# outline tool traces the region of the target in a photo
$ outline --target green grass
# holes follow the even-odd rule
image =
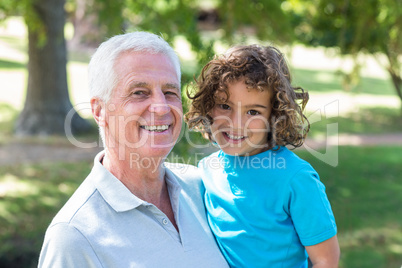
[[[322,93],[338,91],[344,91],[342,84],[342,77],[339,72],[333,71],[318,70],[296,69],[292,69],[293,75],[294,84],[302,87],[310,92],[317,92]],[[363,93],[375,95],[380,95],[395,96],[396,94],[395,90],[390,79],[387,80],[362,76],[359,81],[357,85],[346,91],[355,94],[359,93]]]
[[[28,44],[27,43],[27,39],[16,36],[9,36],[1,35],[0,37],[0,41],[2,41],[8,45],[10,47],[19,51],[19,52],[26,53]]]
[[[341,83],[341,79],[334,72],[328,71],[308,70],[300,69],[293,69],[293,76],[294,84],[303,87],[306,91],[321,92],[325,92],[338,91],[342,89]]]
[[[51,220],[55,214],[67,200],[90,171],[91,166],[91,162],[80,162],[72,164],[60,163],[29,165],[17,165],[9,167],[0,167],[0,267],[36,267],[38,256],[43,240],[44,233]]]
[[[402,153],[402,147],[339,147],[339,166],[331,167],[317,159],[306,151],[298,151],[297,154],[312,164],[319,174],[327,189],[327,193],[335,215],[339,232],[338,236],[342,251],[341,267],[371,267],[375,268],[388,267],[399,267],[402,263],[402,176]]]
[[[378,134],[402,132],[402,117],[401,110],[395,109],[375,107],[376,108],[362,108],[355,112],[350,113],[344,116],[334,117],[314,122],[313,123],[314,117],[308,118],[312,122],[310,126],[310,131],[308,136],[313,138],[325,136],[327,132],[327,125],[336,123],[338,126],[338,130],[341,135],[346,133],[353,134]]]
[[[18,115],[18,111],[13,107],[10,105],[6,103],[0,103],[0,145],[6,138],[7,137],[11,137],[13,131],[14,125],[14,123]]]
[[[5,71],[7,70],[22,69],[26,67],[25,64],[23,64],[19,62],[7,60],[1,60],[0,58],[0,69],[4,69]]]

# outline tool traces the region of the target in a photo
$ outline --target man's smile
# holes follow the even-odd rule
[[[167,130],[172,125],[168,125],[166,124],[164,125],[145,125],[139,126],[143,129],[148,130],[146,131],[157,132],[162,132]]]

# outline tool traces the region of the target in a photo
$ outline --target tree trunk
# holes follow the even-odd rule
[[[393,55],[391,53],[392,50],[387,49],[385,50],[385,54],[387,57],[389,66],[386,68],[388,72],[389,73],[393,84],[397,94],[401,101],[401,114],[402,112],[402,78],[400,74],[400,67],[398,59],[399,54]]]
[[[402,78],[399,76],[394,72],[389,71],[390,75],[391,76],[394,87],[402,103]]]
[[[44,44],[40,44],[39,40],[41,36],[37,26],[28,24],[29,55],[28,70],[28,85],[26,98],[24,107],[16,123],[16,131],[17,136],[44,135],[65,134],[65,120],[67,116],[71,112],[73,108],[69,98],[66,73],[66,48],[64,34],[65,14],[64,5],[66,0],[40,0],[38,1],[33,1],[32,7],[33,11],[37,15],[41,22],[45,33],[46,39]],[[90,124],[74,112],[71,122],[67,127],[71,127],[71,132],[76,133],[82,131],[86,131],[90,129]]]

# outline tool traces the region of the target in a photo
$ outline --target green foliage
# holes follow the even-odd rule
[[[214,53],[213,47],[214,41],[219,40],[230,45],[240,42],[244,42],[251,35],[255,35],[262,40],[273,40],[278,43],[291,41],[293,37],[290,22],[290,17],[281,9],[282,0],[271,1],[267,0],[248,1],[242,0],[229,1],[225,0],[209,2],[209,7],[205,7],[205,2],[188,0],[121,0],[117,1],[111,0],[96,0],[101,22],[108,27],[110,34],[121,33],[123,24],[130,25],[126,30],[143,30],[161,34],[171,43],[176,36],[184,36],[191,45],[192,50],[196,53],[198,63],[203,63],[210,59]],[[201,38],[201,32],[198,19],[201,10],[217,13],[218,18],[214,27],[220,31],[206,38]]]
[[[294,14],[297,19],[294,20],[295,32],[299,40],[309,45],[331,47],[339,47],[342,54],[352,54],[356,57],[359,52],[369,53],[377,56],[378,53],[385,55],[388,61],[384,67],[389,73],[396,91],[402,101],[402,62],[399,60],[402,55],[402,36],[400,33],[402,30],[402,4],[400,0],[368,0],[364,1],[322,0],[315,0],[314,2],[308,1],[303,1],[309,8],[299,10],[295,4],[289,8]],[[358,64],[356,61],[356,68],[353,69],[354,74],[346,74],[345,78],[349,79],[353,76],[359,75]]]
[[[40,0],[21,0],[17,1],[11,0],[2,0],[0,3],[0,19],[4,19],[9,16],[17,14],[22,15],[30,31],[34,32],[38,34],[38,45],[43,46],[46,42],[47,39],[46,30],[44,26],[40,12],[38,12],[35,5]]]
[[[95,8],[93,4],[92,7],[99,11],[99,19],[98,23],[106,28],[107,36],[111,36],[117,33],[122,33],[123,30],[124,20],[123,16],[121,16],[123,8],[125,4],[125,0],[94,0]]]
[[[3,0],[1,1],[0,2],[0,19],[5,19],[6,17],[11,15],[20,13],[23,6],[21,2],[20,1],[8,0]]]
[[[224,0],[218,1],[218,5],[217,9],[222,20],[221,26],[224,31],[223,37],[231,43],[241,41],[234,38],[236,34],[241,34],[245,37],[254,34],[261,40],[271,40],[276,43],[292,41],[292,32],[290,23],[290,19],[284,11],[281,6],[284,1],[278,0],[260,0],[256,1],[240,0]],[[242,27],[249,27],[251,32],[247,32],[247,28],[242,31]]]
[[[138,1],[128,1],[125,11],[127,15],[127,18],[134,27],[135,28],[162,34],[167,41],[172,42],[176,36],[183,35],[191,45],[192,50],[196,52],[198,62],[208,58],[213,54],[212,49],[212,43],[206,40],[202,40],[199,32],[197,28],[197,16],[198,8],[195,1],[187,0],[177,0],[173,1],[155,0],[142,0]]]
[[[299,39],[307,43],[315,46],[319,45],[329,47],[340,47],[342,53],[355,53],[362,50],[372,53],[386,51],[387,44],[402,44],[401,35],[389,34],[399,30],[402,26],[398,25],[398,21],[402,20],[401,6],[399,0],[379,0],[357,1],[347,1],[339,0],[335,1],[325,0],[317,0],[310,4],[310,9],[300,12],[296,12],[298,16],[303,18],[296,31]]]

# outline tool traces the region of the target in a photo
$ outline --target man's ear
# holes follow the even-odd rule
[[[101,100],[100,99],[95,97],[96,98],[91,98],[90,102],[91,104],[92,114],[99,127],[105,127],[105,103]]]

